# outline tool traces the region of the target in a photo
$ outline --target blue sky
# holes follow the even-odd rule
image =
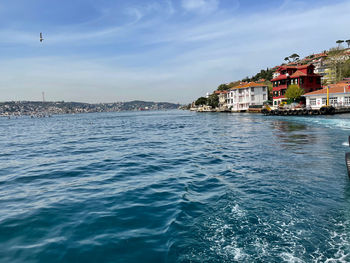
[[[283,58],[293,53],[303,56],[324,50],[336,45],[335,41],[339,39],[350,39],[350,1],[340,0],[206,0],[20,0],[0,1],[0,101],[15,100],[41,100],[41,91],[45,92],[47,100],[98,102],[126,101],[136,99],[186,103],[214,89],[220,84],[240,79],[254,74],[263,68],[272,67],[283,62]],[[44,43],[39,42],[39,32],[44,34]]]

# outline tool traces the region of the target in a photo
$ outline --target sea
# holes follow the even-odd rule
[[[318,116],[264,116],[259,114],[201,113],[173,110],[169,111],[156,111],[55,115],[50,118],[0,118],[0,262],[233,262],[350,262],[350,180],[347,174],[344,156],[349,151],[350,115]]]

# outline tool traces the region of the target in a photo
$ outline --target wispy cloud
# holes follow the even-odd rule
[[[202,13],[208,13],[214,11],[218,8],[219,2],[219,0],[182,0],[182,6],[186,11],[190,11]]]
[[[279,6],[260,11],[238,10],[238,2],[232,1],[222,9],[223,2],[199,1],[177,3],[170,0],[152,2],[132,2],[122,8],[115,6],[107,11],[99,9],[94,16],[82,23],[53,27],[45,36],[44,44],[39,43],[36,29],[25,30],[19,27],[0,29],[0,49],[7,51],[0,53],[0,89],[3,99],[20,99],[33,98],[43,90],[54,99],[93,101],[125,100],[133,98],[187,102],[196,97],[214,89],[221,83],[236,80],[255,73],[263,68],[274,66],[282,62],[282,58],[295,52],[302,56],[321,51],[335,45],[336,40],[350,37],[347,27],[350,10],[350,3],[346,1],[330,2],[312,6],[301,1],[302,8],[296,13],[292,2],[286,1]],[[209,10],[211,14],[203,16],[203,12]]]

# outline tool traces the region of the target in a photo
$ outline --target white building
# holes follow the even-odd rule
[[[229,92],[227,95],[227,107],[233,111],[247,111],[250,105],[263,105],[264,102],[268,100],[268,87],[262,83],[257,83],[251,82],[253,83],[243,83],[240,85],[229,90]]]
[[[272,79],[276,78],[281,74],[277,71],[275,71],[272,75]]]
[[[215,91],[215,94],[217,94],[219,98],[219,109],[222,110],[227,110],[227,95],[229,92],[225,90],[226,91]]]
[[[325,58],[322,57],[312,62],[313,65],[315,66],[314,73],[322,76],[323,77],[327,74],[326,71],[326,70],[328,67],[328,66],[325,62]]]
[[[329,86],[329,104],[335,107],[348,106],[350,106],[350,83],[337,83],[339,84],[334,84]],[[314,109],[318,109],[327,104],[327,88],[307,93],[303,95],[306,99],[306,106]]]

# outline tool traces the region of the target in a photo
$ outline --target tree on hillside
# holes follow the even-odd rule
[[[198,98],[195,102],[196,107],[197,106],[202,105],[206,105],[207,103],[207,98],[203,97]]]
[[[241,81],[239,80],[240,81],[235,81],[230,83],[226,86],[228,86],[228,88],[232,88],[236,86],[240,85]]]
[[[222,91],[230,89],[229,88],[229,86],[225,84],[220,84],[217,89],[218,91]]]
[[[242,82],[250,82],[251,81],[249,77],[247,76],[246,78],[242,79]]]
[[[207,104],[213,108],[214,108],[218,107],[219,103],[219,98],[217,94],[214,93],[210,95],[207,100]]]
[[[346,71],[346,67],[345,70],[344,67],[346,63],[347,57],[344,53],[344,49],[335,48],[331,48],[328,53],[327,63],[329,64],[331,70],[329,74],[330,76],[330,80],[328,84],[335,83],[343,79],[345,76],[344,70]]]
[[[350,39],[345,41],[347,44],[349,49],[350,47]]]
[[[338,44],[338,48],[340,48],[340,45],[345,41],[343,40],[337,40],[336,43]]]
[[[344,78],[350,78],[350,59],[348,59],[342,66],[341,73],[342,71],[342,77],[341,75],[342,80]]]
[[[272,69],[267,68],[266,70],[262,69],[260,72],[253,76],[251,78],[247,77],[244,79],[242,79],[242,82],[252,82],[252,81],[256,82],[262,79],[269,81],[271,80],[274,72],[274,70]],[[236,86],[240,83],[236,84],[237,82],[236,81],[234,86]]]
[[[294,101],[299,98],[304,94],[304,90],[297,85],[293,84],[295,85],[290,85],[286,91],[285,96],[285,97]]]
[[[273,86],[271,82],[270,81],[266,81],[265,84],[267,85],[268,89],[268,100],[272,101],[273,99]]]
[[[293,61],[293,62],[299,59],[301,57],[297,54],[295,53],[290,56],[288,57],[294,60]]]

